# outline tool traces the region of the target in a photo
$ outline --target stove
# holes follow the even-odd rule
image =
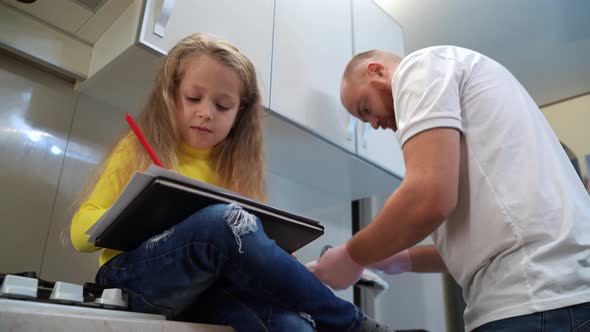
[[[228,332],[233,330],[226,327],[171,321],[166,320],[165,316],[152,314],[131,312],[128,306],[126,289],[105,288],[93,283],[85,283],[81,285],[57,281],[53,282],[40,279],[35,272],[25,272],[12,274],[0,274],[0,331],[71,331],[84,330],[85,332],[110,330],[123,331],[204,331]]]
[[[59,281],[55,282],[47,281],[37,277],[36,272],[25,272],[13,274],[0,274],[0,303],[8,303],[24,307],[49,309],[53,308],[65,311],[91,313],[95,315],[139,317],[154,319],[165,319],[163,315],[140,314],[129,311],[127,300],[127,291],[122,289],[102,287],[93,283],[87,283],[80,285]]]

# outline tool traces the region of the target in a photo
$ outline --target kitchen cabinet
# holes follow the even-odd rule
[[[0,1],[0,49],[16,55],[29,61],[40,65],[58,74],[73,79],[85,79],[87,70],[90,61],[91,47],[82,41],[50,27],[30,16]]]
[[[351,15],[350,1],[332,0],[315,1],[311,0],[277,0],[275,18],[270,109],[301,126],[306,128],[342,148],[355,153],[355,126],[349,126],[350,117],[343,107],[340,100],[340,81],[343,70],[352,56]]]
[[[138,112],[145,101],[153,83],[153,79],[164,55],[182,38],[194,32],[204,32],[229,41],[251,59],[258,72],[263,97],[263,104],[268,106],[272,44],[272,33],[274,0],[233,1],[227,0],[205,1],[183,0],[135,0],[103,35],[94,46],[89,72],[89,78],[78,85],[80,91],[108,101],[116,106],[128,109],[132,112]]]
[[[95,42],[100,36],[130,4],[134,0],[63,0],[37,1],[30,3],[23,3],[16,0],[0,0],[8,7],[14,8],[29,15],[39,21],[44,22],[47,26],[54,27],[70,35],[78,38],[82,41],[91,44]]]
[[[69,80],[83,80],[87,78],[93,45],[99,38],[125,10],[133,0],[64,0],[38,1],[26,4],[15,0],[0,0],[0,48],[25,58],[29,61],[40,65]]]
[[[40,20],[56,27],[71,34],[75,34],[78,29],[84,25],[84,23],[92,17],[93,13],[92,9],[82,6],[74,1],[68,0],[36,1],[32,3],[23,3],[16,0],[0,0],[9,6],[16,8]]]
[[[391,52],[400,56],[404,56],[403,30],[399,24],[388,14],[372,0],[352,0],[354,53],[356,54],[375,49],[380,49]],[[361,157],[400,177],[404,177],[405,171],[402,150],[392,130],[373,129],[369,123],[357,122],[357,154]]]
[[[263,92],[263,99],[267,102],[270,80],[274,0],[259,0],[237,1],[230,0],[200,1],[191,0],[161,1],[149,0],[146,4],[139,42],[156,50],[160,53],[165,54],[182,38],[194,32],[204,32],[229,41],[251,60],[257,70]],[[167,25],[162,18],[162,13],[168,4],[174,3],[170,11]]]
[[[21,4],[13,0],[0,0],[0,25],[6,33],[0,35],[0,44],[5,48],[77,81],[76,90],[133,114],[139,113],[148,97],[157,71],[165,54],[183,37],[194,32],[205,32],[229,41],[240,49],[255,65],[259,79],[263,103],[272,113],[342,149],[400,177],[404,175],[404,166],[400,148],[391,131],[373,130],[370,126],[357,123],[344,109],[340,100],[340,82],[342,71],[352,55],[369,49],[380,48],[403,55],[403,32],[400,26],[372,0],[326,0],[322,1],[256,0],[247,1],[143,0],[104,1],[95,6],[80,6],[87,2],[65,3],[61,0],[52,6],[40,2],[29,5]],[[65,20],[59,16],[64,11],[71,14]]]

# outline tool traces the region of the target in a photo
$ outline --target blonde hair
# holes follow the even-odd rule
[[[137,119],[137,123],[165,167],[173,169],[179,165],[176,152],[181,139],[176,123],[176,98],[179,86],[184,74],[183,65],[186,60],[194,56],[206,55],[237,72],[242,82],[240,107],[233,127],[226,138],[212,148],[211,156],[220,186],[261,202],[266,200],[266,189],[264,169],[262,113],[261,99],[254,67],[250,60],[235,47],[226,41],[215,39],[201,33],[195,33],[184,38],[168,53],[158,74],[150,96],[144,109]],[[129,140],[132,144],[133,154],[132,160],[120,175],[128,180],[136,170],[145,170],[152,162],[136,138],[134,138]],[[131,135],[133,135],[129,129],[117,142],[98,169],[97,173],[85,192],[86,197],[92,192],[106,163],[119,143]]]

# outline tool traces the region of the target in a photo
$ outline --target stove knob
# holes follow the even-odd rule
[[[110,289],[104,289],[102,293],[101,298],[97,298],[94,302],[107,308],[126,308],[128,307],[127,303],[126,294],[123,294],[122,290],[117,288]]]
[[[68,303],[84,303],[83,292],[83,286],[64,282],[57,281],[59,282],[55,282],[52,292],[49,299],[59,302]]]
[[[37,296],[38,279],[11,275],[6,275],[0,289],[0,296],[14,298],[27,299],[36,298]]]

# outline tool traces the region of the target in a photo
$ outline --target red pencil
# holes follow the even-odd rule
[[[130,114],[125,114],[125,118],[132,130],[152,160],[154,164],[160,167],[164,168],[164,167],[156,155],[138,126],[136,124]]]

